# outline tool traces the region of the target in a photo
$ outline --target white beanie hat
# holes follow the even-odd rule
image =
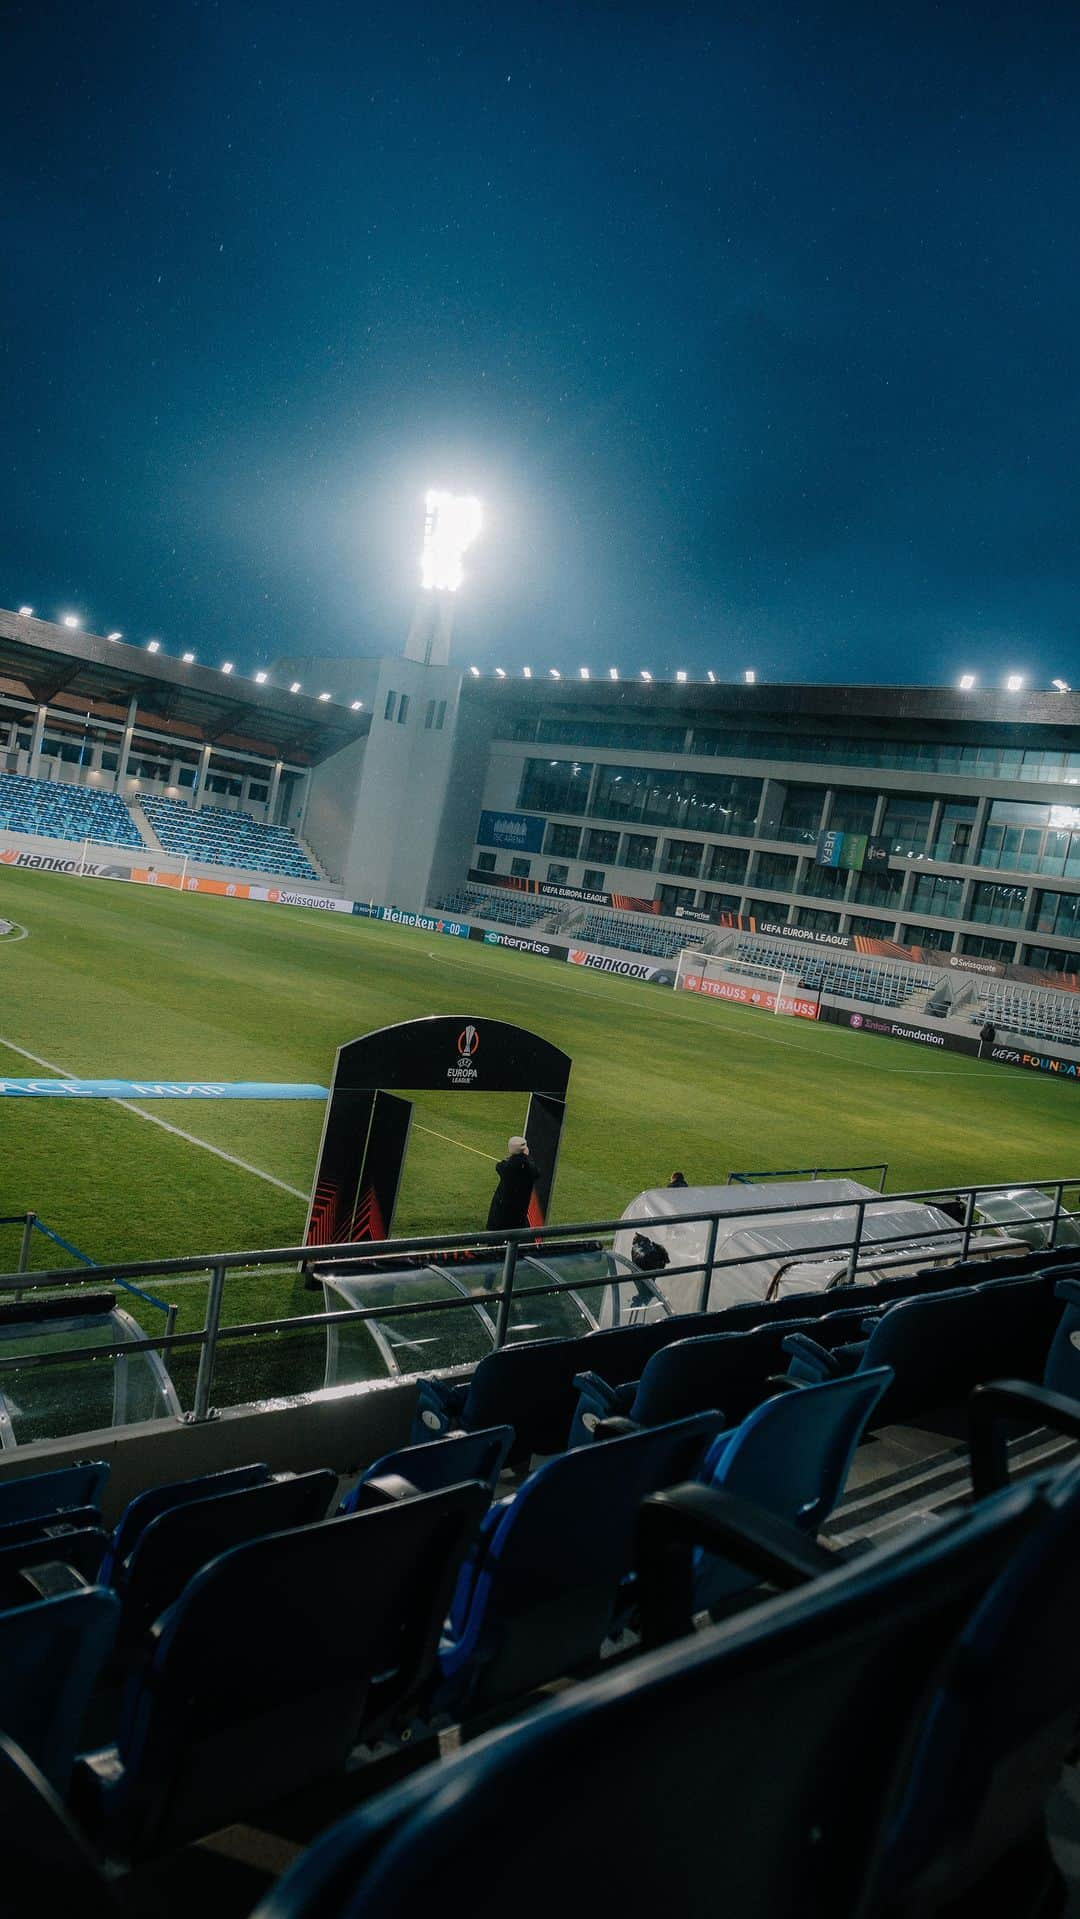
[[[528,1154],[529,1148],[527,1139],[523,1136],[513,1136],[508,1139],[507,1150],[509,1154],[523,1153]]]

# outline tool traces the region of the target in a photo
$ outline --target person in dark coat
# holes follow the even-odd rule
[[[496,1164],[499,1183],[490,1203],[485,1229],[491,1231],[528,1226],[528,1209],[539,1174],[539,1168],[531,1158],[527,1139],[522,1136],[513,1136],[508,1141],[506,1157]]]
[[[667,1183],[668,1188],[686,1188],[688,1183],[683,1172],[679,1170],[672,1173]]]

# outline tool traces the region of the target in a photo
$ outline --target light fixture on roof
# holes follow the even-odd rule
[[[189,651],[182,654],[182,659],[183,663],[190,664],[195,662],[195,654]]]
[[[752,685],[756,683],[756,671],[749,669],[744,671],[744,680],[746,684]]]
[[[1053,687],[1060,692],[1064,693],[1072,690],[1069,684],[1060,679],[1054,679],[1052,682]]]
[[[109,641],[114,642],[118,642],[122,640],[122,633],[119,631],[113,631],[106,636]]]
[[[445,491],[429,488],[425,500],[426,513],[421,561],[422,585],[425,589],[455,592],[463,581],[462,555],[478,536],[483,522],[481,502],[473,496],[457,496]]]
[[[146,650],[151,653],[155,654],[159,652],[161,647],[160,641],[156,639],[152,639],[147,644]]]
[[[231,675],[234,670],[234,664],[231,662],[225,662],[220,669],[224,675]]]
[[[266,671],[260,670],[254,675],[255,683],[261,685],[267,683],[268,675]]]
[[[709,670],[707,676],[710,684],[716,684],[716,674],[711,670]]]
[[[675,675],[677,683],[686,683],[688,676],[686,670],[678,670]]]
[[[968,673],[961,676],[959,686],[961,690],[971,690],[975,685],[975,675]]]
[[[553,667],[549,671],[550,677],[556,680],[561,680],[561,672]]]
[[[80,623],[79,617],[72,614],[65,614],[62,618],[62,623],[66,628],[75,629],[79,627]]]
[[[1006,685],[1007,690],[1014,692],[1021,690],[1023,685],[1023,676],[1014,673],[1007,676]]]
[[[528,665],[522,668],[524,679],[532,679],[532,669]]]
[[[480,670],[477,666],[473,665],[469,669],[470,675],[475,678],[480,678]]]
[[[332,696],[329,691],[324,691],[319,693],[318,698],[319,702],[329,702]]]
[[[290,692],[294,694],[298,693],[301,689],[301,683],[295,681],[290,684]]]
[[[21,605],[18,610],[20,617],[31,617],[33,613],[33,606],[25,605]]]
[[[363,707],[363,700],[355,700],[351,702],[350,710],[355,711],[360,711]]]
[[[641,670],[641,676],[642,680],[647,683],[651,683],[653,678],[652,673],[646,670]]]
[[[580,667],[579,672],[580,678],[584,681],[588,681],[590,678],[590,670],[585,667]]]
[[[505,670],[499,667],[495,667],[495,676],[501,680],[507,678]]]
[[[619,681],[619,670],[613,667],[609,669],[609,678],[613,681]]]

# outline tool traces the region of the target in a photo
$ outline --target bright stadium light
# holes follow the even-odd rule
[[[502,680],[507,677],[505,670],[500,667],[496,667],[495,670],[496,677]]]
[[[294,682],[290,684],[290,692],[294,694],[298,693],[301,689],[301,682]]]
[[[122,640],[122,633],[119,631],[113,631],[106,636],[109,641],[114,642],[118,642]]]
[[[66,628],[73,629],[77,629],[80,624],[79,617],[72,614],[65,614],[62,618],[62,623]]]
[[[477,666],[473,665],[469,667],[470,676],[476,678],[481,677],[480,669]]]
[[[464,579],[462,556],[479,534],[483,520],[481,502],[473,496],[457,496],[445,491],[429,489],[425,499],[426,512],[421,567],[423,589],[456,592]]]
[[[590,680],[590,670],[584,666],[579,669],[580,678],[585,681]]]
[[[147,644],[146,650],[151,653],[155,654],[159,652],[161,647],[160,641],[156,639],[152,639]]]
[[[329,702],[332,697],[331,693],[328,691],[319,692],[318,699],[321,702]]]
[[[363,700],[353,700],[350,705],[350,710],[355,712],[363,709]]]
[[[675,675],[677,683],[686,683],[688,676],[686,670],[678,670]]]
[[[33,613],[33,606],[25,605],[21,605],[18,610],[20,617],[31,617]]]
[[[651,683],[653,678],[652,673],[646,670],[641,670],[641,676],[642,680],[647,683]]]
[[[532,679],[532,669],[528,665],[522,668],[524,679]]]
[[[260,670],[254,675],[255,683],[261,685],[266,683],[268,678],[268,672]]]
[[[1065,693],[1072,690],[1069,684],[1060,679],[1054,679],[1052,682],[1053,687],[1061,693]]]
[[[1023,680],[1022,676],[1014,673],[1008,676],[1006,682],[1007,691],[1015,692],[1021,690],[1023,685]]]
[[[550,677],[556,680],[561,680],[561,674],[559,670],[552,667],[549,671]]]
[[[969,673],[961,676],[959,683],[960,690],[971,690],[975,685],[975,676]]]
[[[195,662],[195,654],[189,651],[182,654],[182,659],[183,663],[190,664]]]
[[[225,662],[220,669],[224,675],[231,675],[234,670],[234,664],[231,662]]]
[[[756,684],[756,672],[753,670],[746,670],[744,673],[744,680],[746,684]]]
[[[609,669],[609,678],[613,681],[619,681],[619,670],[613,667]]]
[[[716,674],[710,669],[707,676],[710,684],[716,684]]]

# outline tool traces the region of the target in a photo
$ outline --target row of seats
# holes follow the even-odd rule
[[[70,841],[92,840],[99,843],[144,849],[144,843],[128,808],[116,794],[62,782],[52,782],[6,773],[0,775],[0,829]]]
[[[141,803],[156,836],[167,853],[206,864],[215,864],[318,882],[319,876],[289,829],[257,822],[245,814],[206,805],[196,811],[185,803],[149,793],[141,796]]]
[[[552,909],[550,902],[533,899],[508,891],[500,893],[469,891],[453,894],[449,898],[461,904],[450,905],[447,898],[439,902],[440,910],[460,913],[488,920],[495,923],[524,928],[532,927],[550,916]]]
[[[589,911],[576,930],[576,936],[585,941],[664,958],[674,958],[692,941],[693,935],[689,926],[678,930],[630,916]]]
[[[930,989],[935,983],[934,974],[914,966],[863,960],[847,953],[826,955],[820,948],[798,948],[779,942],[740,938],[733,948],[733,958],[757,964],[783,968],[790,974],[795,973],[808,987],[885,1006],[901,1006],[916,993]]]
[[[1037,992],[1003,983],[987,989],[980,997],[978,1009],[969,1017],[980,1025],[988,1020],[1003,1031],[1080,1047],[1080,994]]]

